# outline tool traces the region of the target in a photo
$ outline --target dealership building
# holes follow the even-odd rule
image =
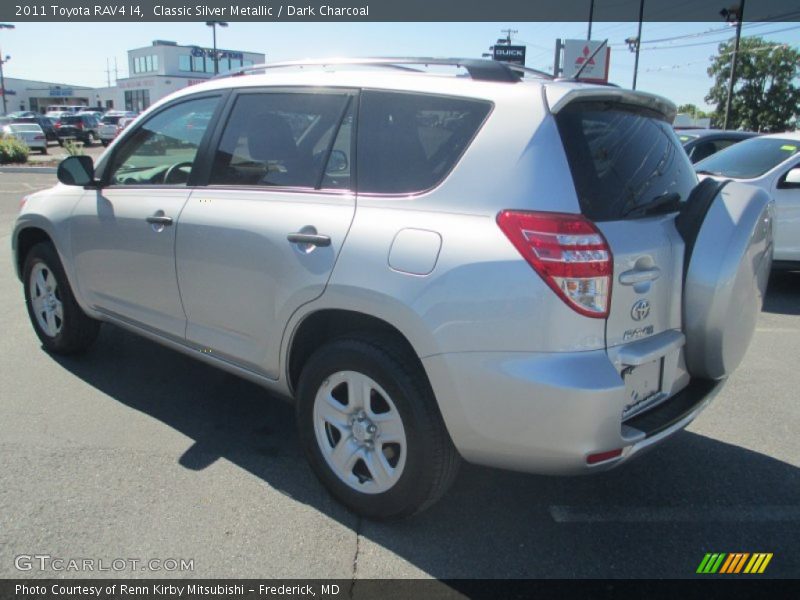
[[[26,80],[5,77],[6,108],[8,112],[23,110],[44,112],[49,104],[101,106],[107,109],[122,109],[140,112],[162,98],[179,89],[204,81],[214,75],[214,49],[204,47],[179,45],[173,41],[156,40],[149,46],[128,50],[128,77],[117,79],[115,86],[101,88]],[[265,62],[265,54],[238,50],[230,50],[217,48],[218,73]]]

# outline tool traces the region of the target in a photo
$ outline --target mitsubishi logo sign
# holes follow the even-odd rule
[[[573,40],[564,40],[563,49],[563,67],[564,75],[568,77],[583,67],[580,77],[583,81],[602,83],[607,83],[610,54],[608,47],[597,50],[602,43],[601,41]]]

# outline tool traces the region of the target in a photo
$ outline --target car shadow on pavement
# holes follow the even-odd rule
[[[390,577],[396,573],[384,571],[387,555],[398,555],[420,573],[440,578],[617,577],[691,577],[705,552],[774,552],[771,576],[796,576],[800,569],[796,543],[800,516],[800,469],[757,452],[685,431],[645,456],[616,471],[591,476],[566,478],[533,476],[465,464],[450,492],[428,512],[399,523],[376,523],[357,518],[331,499],[308,468],[295,431],[293,408],[257,386],[117,328],[105,325],[96,344],[85,358],[54,358],[66,369],[120,403],[148,415],[194,440],[191,446],[175,460],[187,469],[202,470],[222,457],[297,501],[312,507],[361,535],[356,575]]]
[[[764,303],[763,310],[765,312],[790,315],[800,315],[800,271],[773,271],[770,278],[767,292]]]

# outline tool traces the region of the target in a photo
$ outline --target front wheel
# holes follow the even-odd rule
[[[446,429],[429,384],[418,362],[391,339],[365,335],[361,337],[340,338],[324,346],[311,357],[302,372],[297,397],[297,415],[299,434],[312,467],[326,486],[336,498],[358,514],[375,519],[395,519],[412,515],[432,505],[446,492],[456,475],[460,459]]]
[[[99,331],[99,322],[87,316],[76,302],[55,248],[50,243],[44,242],[35,245],[29,252],[24,262],[23,273],[26,306],[34,330],[47,351],[57,354],[75,354],[86,350],[95,340]]]

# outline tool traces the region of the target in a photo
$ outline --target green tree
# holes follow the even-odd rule
[[[740,44],[728,127],[732,129],[742,128],[757,131],[784,131],[793,127],[800,116],[800,90],[795,84],[800,66],[800,52],[787,45],[773,43],[758,37],[743,37]],[[718,52],[708,70],[709,76],[714,78],[714,84],[705,98],[706,102],[716,104],[715,118],[721,125],[724,116],[734,41],[719,44]]]

